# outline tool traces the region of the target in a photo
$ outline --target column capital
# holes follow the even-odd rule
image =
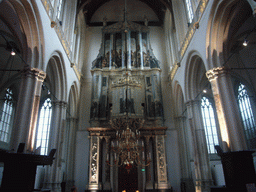
[[[35,78],[39,81],[43,82],[46,77],[46,73],[40,69],[36,68],[34,68],[26,67],[22,72],[23,77],[26,77]]]
[[[228,69],[225,67],[217,67],[212,69],[211,69],[206,72],[206,75],[209,81],[213,80],[219,77],[220,75],[227,74],[229,73],[229,69]]]
[[[67,106],[67,102],[63,101],[56,100],[52,101],[52,103],[54,106],[65,107]]]
[[[185,104],[185,106],[189,107],[194,105],[197,104],[201,104],[201,100],[200,99],[197,99],[193,100],[188,100]]]

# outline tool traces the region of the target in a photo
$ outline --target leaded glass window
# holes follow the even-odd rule
[[[52,108],[51,99],[49,98],[47,98],[43,104],[40,111],[39,121],[38,126],[37,135],[36,148],[40,147],[41,148],[40,153],[42,155],[46,155],[48,151],[49,136],[50,130],[51,120],[52,112]]]
[[[208,98],[206,97],[202,97],[201,102],[201,109],[203,120],[205,132],[206,138],[207,143],[208,153],[211,154],[215,153],[215,145],[219,145],[217,130],[216,125],[215,117],[213,108],[212,104]]]
[[[63,0],[59,0],[59,2],[57,6],[57,18],[60,20],[62,10],[63,4]]]
[[[192,6],[191,0],[185,0],[186,4],[187,11],[189,23],[193,23],[192,22],[194,16]]]
[[[246,135],[247,144],[249,149],[255,149],[256,147],[256,130],[255,121],[253,113],[249,96],[245,86],[246,85],[240,84],[238,88],[238,102],[242,119],[244,127],[245,137]]]
[[[14,107],[13,93],[11,89],[7,88],[6,91],[4,99],[3,107],[1,113],[0,130],[0,141],[8,143],[9,141],[11,131],[13,115]]]

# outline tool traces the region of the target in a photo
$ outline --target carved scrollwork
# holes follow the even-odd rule
[[[97,161],[98,151],[97,153],[98,149],[97,138],[92,138],[92,142],[93,142],[91,150],[91,176],[92,182],[95,182],[97,179],[97,172],[98,166],[96,165],[98,165]]]
[[[165,156],[164,141],[163,136],[159,136],[161,137],[158,137],[157,144],[157,151],[159,166],[159,170],[160,176],[159,174],[160,178],[160,181],[164,181],[164,183],[167,179],[166,174],[166,169]]]

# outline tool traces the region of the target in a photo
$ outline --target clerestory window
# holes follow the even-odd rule
[[[61,20],[61,18],[63,7],[63,0],[59,0],[57,7],[57,14],[56,15],[58,20]]]
[[[247,141],[248,148],[251,149],[255,149],[256,147],[256,128],[255,121],[254,117],[250,100],[248,93],[248,92],[245,85],[240,83],[238,89],[238,101],[240,112],[242,118],[244,129],[245,136]]]
[[[13,93],[11,89],[9,88],[7,88],[5,94],[2,111],[1,112],[0,129],[0,141],[8,143],[9,142],[11,130],[13,117],[14,113],[14,104]]]
[[[201,109],[204,126],[206,138],[207,143],[208,153],[211,154],[216,153],[215,150],[215,145],[219,145],[216,123],[214,112],[212,104],[208,98],[206,97],[202,97],[201,102]]]
[[[192,22],[194,15],[192,5],[191,0],[185,0],[187,11],[188,19],[189,23],[193,23]]]
[[[50,130],[51,121],[52,111],[52,106],[51,99],[49,98],[47,98],[44,102],[40,110],[39,120],[38,124],[37,137],[36,144],[36,148],[40,147],[40,154],[43,155],[47,155],[48,151],[48,147]]]

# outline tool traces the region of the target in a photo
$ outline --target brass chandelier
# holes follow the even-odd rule
[[[115,119],[110,121],[111,126],[116,129],[116,135],[115,139],[111,141],[111,148],[110,150],[112,153],[108,153],[106,163],[110,166],[118,166],[116,167],[124,166],[127,171],[129,172],[132,167],[135,166],[143,166],[141,167],[149,166],[151,162],[151,156],[149,152],[145,156],[145,151],[144,142],[141,138],[141,134],[138,130],[143,124],[144,123],[144,119],[136,118],[131,118],[130,120],[126,120],[129,118],[117,118]],[[112,163],[110,160],[110,154],[112,154],[113,158]],[[126,125],[126,129],[122,129],[122,128],[124,124]],[[132,128],[129,127],[129,125],[132,125]]]

